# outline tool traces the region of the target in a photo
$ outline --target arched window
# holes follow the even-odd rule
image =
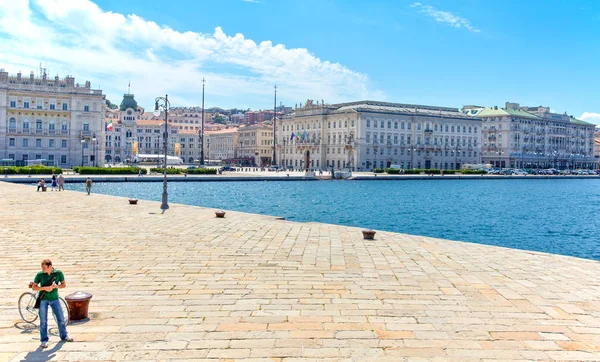
[[[55,132],[55,122],[54,120],[50,120],[48,125],[48,129],[50,134],[54,134]]]
[[[126,137],[132,137],[132,133],[131,130],[128,130],[126,133]]]
[[[37,121],[36,119],[36,133],[41,134],[42,132],[42,120],[38,119]]]
[[[24,119],[23,122],[23,129],[27,131],[29,131],[29,121],[28,119]]]
[[[10,118],[9,121],[9,129],[14,130],[16,129],[16,119],[14,118]],[[13,130],[12,132],[14,132]]]

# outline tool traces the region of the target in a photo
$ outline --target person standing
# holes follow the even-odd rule
[[[90,177],[88,177],[85,182],[86,187],[86,191],[89,196],[91,191],[92,185],[92,181]]]
[[[49,339],[48,334],[47,322],[48,314],[48,307],[50,307],[58,325],[59,333],[61,340],[65,342],[71,342],[74,340],[67,334],[65,319],[58,295],[58,289],[66,288],[66,283],[63,272],[53,268],[52,263],[49,259],[44,259],[41,264],[42,271],[38,272],[33,281],[32,290],[40,292],[38,298],[41,298],[39,309],[40,327],[40,334],[41,348],[47,348]]]
[[[64,182],[65,184],[64,176],[61,174],[59,174],[57,181],[58,187],[58,191],[64,191]]]
[[[57,187],[57,180],[56,175],[53,174],[52,176],[51,191],[54,191]]]

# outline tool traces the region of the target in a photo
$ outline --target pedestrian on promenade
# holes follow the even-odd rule
[[[138,177],[141,177],[142,175],[142,168],[140,167],[138,167]]]
[[[52,176],[51,191],[54,191],[57,187],[57,180],[56,175],[53,174]]]
[[[40,191],[41,188],[43,192],[44,190],[45,192],[45,187],[46,189],[44,178],[40,178],[42,179],[38,182],[37,187],[37,191]]]
[[[58,187],[58,191],[64,191],[64,182],[65,184],[64,176],[61,174],[59,174],[57,181]]]
[[[85,182],[86,187],[86,191],[89,196],[91,191],[92,185],[92,181],[90,177],[88,177]]]
[[[66,288],[66,283],[63,272],[53,268],[52,263],[49,259],[44,259],[41,264],[42,271],[38,272],[33,281],[30,285],[34,291],[39,291],[38,298],[42,298],[39,305],[40,333],[41,348],[47,348],[49,339],[48,334],[48,326],[47,324],[48,312],[49,305],[58,325],[59,333],[60,337],[63,342],[71,342],[74,340],[67,334],[65,319],[58,294],[58,289]]]

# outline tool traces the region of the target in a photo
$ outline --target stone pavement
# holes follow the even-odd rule
[[[138,206],[129,205],[124,198],[94,194],[90,196],[75,192],[36,192],[34,187],[0,182],[0,271],[0,361],[75,360],[222,361],[454,361],[547,360],[600,361],[600,263],[589,260],[378,231],[375,241],[363,240],[359,228],[312,223],[288,222],[265,216],[228,211],[225,219],[215,219],[213,209],[174,204],[162,215],[158,203],[141,200]],[[20,321],[16,301],[38,270],[41,259],[48,257],[65,273],[68,284],[62,296],[78,290],[92,293],[89,321],[67,327],[76,342],[60,344],[55,331],[47,351],[39,349],[38,328]]]

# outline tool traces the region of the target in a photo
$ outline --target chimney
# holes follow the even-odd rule
[[[22,75],[20,71],[17,73],[17,80],[19,80],[20,82]]]
[[[30,76],[30,82],[33,83],[34,79],[34,73],[35,72],[31,71]]]
[[[56,75],[54,81],[55,85],[59,85],[59,77],[60,76]]]
[[[0,83],[7,83],[8,81],[8,72],[4,71],[4,69],[0,70]]]

